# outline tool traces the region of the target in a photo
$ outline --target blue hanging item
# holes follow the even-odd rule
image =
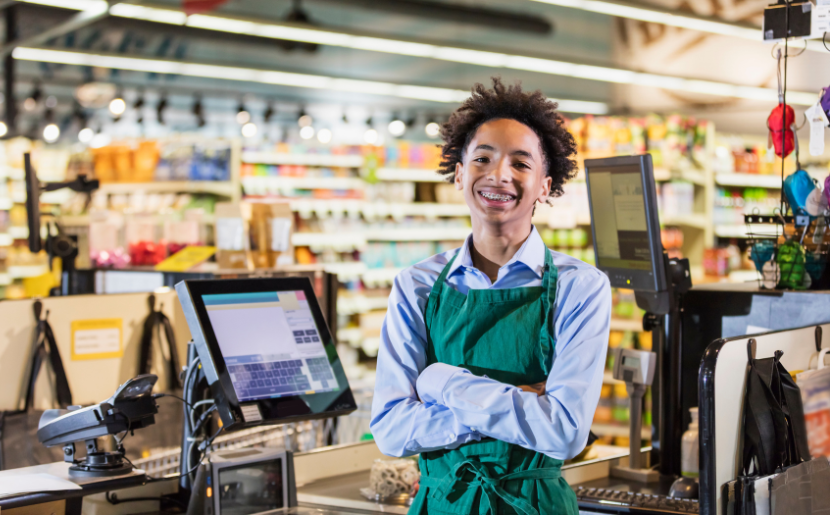
[[[810,215],[806,209],[807,199],[816,187],[811,177],[805,170],[800,169],[787,177],[784,181],[783,187],[785,195],[794,215]]]
[[[760,240],[753,244],[750,250],[750,258],[754,263],[757,271],[762,273],[764,264],[772,259],[775,247],[774,242],[770,240]]]

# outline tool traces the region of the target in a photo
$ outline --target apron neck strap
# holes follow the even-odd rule
[[[540,333],[539,359],[542,364],[545,374],[550,374],[550,368],[551,358],[555,348],[554,329],[552,326],[553,314],[553,308],[556,298],[556,288],[558,277],[558,270],[553,263],[553,258],[549,249],[545,246],[545,262],[542,281],[542,293],[541,298],[543,322],[541,326]]]
[[[455,260],[460,252],[460,249],[459,252],[451,258],[438,277],[433,285],[429,294],[425,316],[425,322],[427,327],[431,326],[438,307],[440,296],[447,276]]]

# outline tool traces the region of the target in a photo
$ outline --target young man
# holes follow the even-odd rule
[[[471,214],[472,233],[461,248],[436,255],[403,271],[395,280],[381,337],[371,427],[379,449],[390,457],[420,454],[421,484],[409,514],[578,514],[576,498],[559,472],[563,461],[577,455],[585,446],[601,389],[609,332],[611,300],[608,278],[595,268],[573,258],[547,249],[531,221],[535,205],[561,194],[564,182],[575,174],[575,144],[554,104],[540,92],[525,93],[519,85],[507,87],[494,78],[492,91],[477,83],[471,95],[443,127],[442,172],[462,191]]]

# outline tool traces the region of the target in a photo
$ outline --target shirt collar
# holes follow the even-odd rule
[[[521,263],[535,273],[540,279],[543,275],[545,262],[545,245],[535,226],[533,226],[530,235],[520,248],[504,267],[509,267],[517,262]],[[448,272],[448,276],[453,275],[460,267],[470,268],[474,267],[470,250],[472,243],[473,237],[472,232],[467,238],[459,251],[456,258]]]

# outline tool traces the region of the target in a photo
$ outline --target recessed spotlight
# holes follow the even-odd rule
[[[310,139],[314,136],[315,132],[315,130],[312,126],[308,125],[309,126],[305,126],[300,129],[300,136],[301,138],[306,140]]]
[[[398,137],[402,136],[406,130],[406,123],[399,119],[395,119],[389,123],[388,128],[389,133],[393,136]]]
[[[365,131],[364,136],[364,141],[368,144],[375,144],[378,139],[378,132],[374,129],[370,128]]]
[[[1,137],[5,136],[8,132],[8,128],[6,124],[4,122],[0,122],[0,137]]]
[[[94,131],[91,128],[87,127],[80,130],[78,134],[78,138],[80,142],[86,144],[91,142],[95,135]]]
[[[317,138],[320,143],[326,144],[330,142],[332,138],[332,134],[331,130],[325,128],[320,130],[317,134]]]
[[[425,125],[425,132],[427,136],[431,138],[435,138],[439,136],[440,132],[440,127],[438,123],[434,122],[431,122]]]
[[[44,127],[43,132],[43,136],[44,140],[48,143],[53,143],[57,141],[60,136],[60,129],[55,123],[50,123]]]
[[[121,116],[126,110],[126,103],[123,98],[118,97],[112,100],[109,104],[109,110],[112,115],[117,116]]]
[[[313,119],[310,115],[306,114],[304,114],[298,118],[298,125],[303,128],[311,126],[313,123]]]
[[[248,138],[253,138],[257,134],[258,130],[257,125],[251,122],[248,122],[243,125],[241,129],[241,133],[243,137]]]

